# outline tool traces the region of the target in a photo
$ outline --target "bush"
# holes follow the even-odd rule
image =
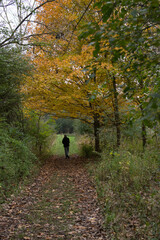
[[[93,147],[90,145],[82,144],[80,147],[80,155],[84,157],[88,158],[93,156]]]
[[[120,149],[119,152],[108,151],[104,151],[102,155],[102,161],[96,165],[92,171],[95,176],[97,186],[97,190],[100,201],[103,202],[106,226],[110,232],[110,239],[158,239],[159,209],[159,187],[158,182],[159,172],[160,156],[159,151],[147,149],[145,153],[135,152],[132,153],[124,149]]]
[[[87,134],[90,135],[92,134],[93,136],[93,128],[89,125],[85,123],[84,123],[78,119],[75,119],[74,122],[74,132],[79,135],[83,135]]]
[[[18,135],[22,137],[21,133],[18,134],[18,129],[16,129],[16,133],[17,133],[15,137],[13,137],[13,126],[12,128],[8,126],[3,126],[3,129],[1,125],[0,132],[0,179],[1,197],[3,197],[8,194],[10,190],[11,190],[22,180],[31,173],[30,172],[30,171],[33,167],[35,159],[36,161],[36,156],[32,153],[27,143],[29,139],[23,138],[20,139],[17,137]]]
[[[94,154],[93,149],[94,151],[93,142],[93,138],[92,140],[91,136],[86,135],[82,135],[77,138],[79,139],[78,142],[80,155],[87,158],[92,157]]]
[[[154,151],[147,151],[142,155],[134,155],[127,151],[122,150],[118,152],[113,152],[107,153],[103,152],[102,157],[103,161],[100,163],[99,168],[98,177],[103,181],[104,181],[109,178],[113,181],[114,181],[118,180],[117,185],[122,184],[124,187],[124,182],[120,180],[122,180],[127,179],[126,184],[131,185],[131,187],[137,190],[144,187],[152,179],[153,175],[157,174],[160,158],[159,153]]]
[[[50,146],[52,143],[52,139],[55,132],[55,128],[54,121],[53,122],[52,118],[43,116],[40,115],[35,112],[31,112],[28,114],[28,118],[26,120],[26,129],[29,133],[33,140],[32,143],[32,149],[33,151],[37,156],[42,158],[44,156],[48,155],[50,152]]]

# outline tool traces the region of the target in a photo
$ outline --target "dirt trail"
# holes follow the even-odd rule
[[[107,239],[105,232],[102,226],[103,224],[103,220],[97,201],[96,193],[94,185],[91,181],[84,166],[84,159],[73,155],[69,160],[59,157],[54,156],[47,160],[45,164],[41,170],[39,175],[31,185],[26,187],[17,197],[12,197],[8,203],[3,204],[0,219],[0,240],[6,240],[23,239],[34,240],[39,239],[43,240],[52,239],[66,239],[70,240],[74,239],[79,240],[85,239],[90,240],[103,240]]]

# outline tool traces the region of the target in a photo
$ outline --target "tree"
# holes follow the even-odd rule
[[[19,50],[15,49],[16,48],[10,49],[5,48],[0,50],[0,80],[1,78],[0,85],[0,96],[1,100],[0,105],[0,118],[1,118],[5,119],[8,123],[12,124],[17,122],[18,123],[22,125],[23,119],[23,115],[22,111],[21,100],[20,87],[23,82],[26,75],[30,73],[31,67],[28,62],[27,58],[25,57],[21,54],[19,54]]]
[[[18,0],[14,1],[4,0],[6,1],[0,2],[0,18],[2,22],[2,25],[0,25],[1,39],[2,39],[0,43],[0,48],[4,47],[8,45],[19,45],[28,46],[28,40],[31,36],[26,35],[28,34],[29,27],[31,22],[34,22],[34,17],[32,20],[32,17],[37,11],[38,10],[46,4],[52,2],[56,1],[54,0],[49,0],[43,1],[39,4],[37,6],[37,1],[28,1],[22,2],[22,0]],[[12,15],[11,10],[14,10]]]
[[[144,8],[147,12],[147,17],[151,17],[147,9],[154,7],[147,3],[140,5],[134,1],[127,3],[123,1],[120,5],[105,1],[100,1],[95,5],[95,9],[92,8],[92,1],[88,1],[87,6],[83,0],[79,1],[68,1],[64,2],[60,1],[53,4],[53,2],[43,6],[43,13],[39,12],[36,19],[38,23],[33,34],[31,41],[32,45],[36,46],[31,54],[36,70],[33,78],[28,78],[24,91],[29,93],[28,103],[28,107],[38,109],[44,112],[54,113],[56,117],[64,118],[65,117],[77,118],[94,126],[95,144],[95,149],[99,152],[99,129],[106,114],[115,127],[117,134],[117,147],[119,147],[121,134],[120,129],[122,116],[121,111],[132,95],[132,103],[135,102],[134,109],[140,109],[142,118],[144,118],[146,104],[149,98],[149,93],[145,86],[149,89],[150,83],[156,81],[154,73],[158,72],[152,67],[155,66],[157,53],[154,56],[154,60],[152,66],[148,72],[147,64],[151,63],[150,59],[143,63],[143,56],[150,56],[152,47],[156,47],[157,39],[152,46],[149,37],[148,28],[155,27],[148,24],[145,17],[144,22],[146,29],[142,29],[141,19],[144,14]],[[86,24],[87,31],[80,35],[86,39],[79,41],[78,35],[83,23],[87,23],[87,19],[90,23]],[[143,147],[146,142],[145,123],[144,119],[142,121],[142,129]],[[136,31],[140,31],[140,35],[135,31],[134,45],[131,41],[132,31],[136,25]],[[145,40],[145,47],[141,41],[137,42],[141,35]],[[152,81],[147,85],[147,77],[152,76]],[[144,81],[143,88],[141,83],[144,77]],[[141,100],[137,106],[137,99]],[[92,45],[96,46],[94,52]],[[96,8],[100,8],[100,13]],[[72,45],[70,43],[72,36]],[[90,54],[93,50],[93,56]],[[143,72],[140,68],[143,68]]]
[[[135,106],[137,103],[137,99],[139,99],[138,105],[141,112],[142,128],[142,132],[143,148],[146,143],[146,134],[145,125],[151,126],[154,121],[159,120],[159,88],[154,86],[158,86],[159,76],[158,56],[159,52],[158,48],[159,30],[159,3],[157,0],[143,1],[139,2],[135,0],[129,1],[106,1],[102,0],[95,3],[94,7],[102,14],[102,22],[96,22],[94,21],[85,25],[82,34],[81,32],[80,38],[87,38],[95,48],[93,54],[98,57],[102,53],[112,56],[112,64],[118,63],[124,78],[124,97],[136,100]],[[156,110],[153,117],[153,108]],[[156,95],[156,101],[154,98]]]
[[[80,6],[78,1],[67,1],[67,6],[61,1],[56,3],[44,6],[43,10],[46,14],[39,13],[37,16],[37,21],[42,24],[37,26],[35,36],[37,37],[31,39],[38,47],[34,48],[33,54],[31,53],[36,69],[33,79],[29,78],[25,87],[25,93],[29,92],[28,107],[33,108],[40,109],[44,112],[49,112],[55,114],[56,117],[69,117],[79,119],[93,126],[95,138],[95,148],[98,152],[100,150],[99,141],[99,129],[103,121],[104,116],[109,109],[112,120],[117,130],[117,146],[120,146],[120,126],[119,107],[118,98],[122,95],[118,93],[116,81],[121,82],[117,66],[113,66],[110,55],[106,60],[103,53],[99,58],[92,56],[93,47],[88,45],[88,41],[79,41],[77,32],[81,26],[79,25],[73,35],[73,31],[86,11],[88,7],[88,11],[83,21],[83,23],[89,20],[98,21],[97,12],[93,11],[91,4],[92,1],[88,1],[87,6],[83,0]],[[73,37],[72,41],[72,45],[69,45],[71,36]],[[77,14],[80,18],[76,24]],[[106,87],[103,87],[105,81],[107,82]],[[109,96],[106,98],[107,92],[109,92]],[[65,53],[66,47],[68,51]]]
[[[93,128],[89,125],[80,121],[81,120],[77,119],[75,120],[74,121],[74,132],[77,134],[83,135],[84,134],[93,134]]]
[[[74,129],[74,123],[72,119],[64,119],[58,118],[60,119],[56,119],[56,129],[58,134],[63,133],[73,133]]]
[[[89,82],[89,73],[83,72],[82,66],[88,61],[90,54],[90,50],[84,49],[81,54],[74,56],[75,55],[64,57],[63,59],[55,58],[50,58],[44,56],[42,64],[40,64],[40,60],[38,60],[43,58],[37,58],[34,63],[38,62],[33,82],[33,78],[28,78],[26,85],[24,87],[24,92],[29,95],[28,102],[24,104],[30,108],[40,109],[44,112],[48,112],[53,114],[57,117],[69,117],[79,119],[90,124],[94,124],[95,115],[102,111],[99,106],[101,101],[103,101],[101,97],[93,99],[91,92],[97,89],[98,81],[96,84],[92,75]],[[44,64],[45,61],[48,64]],[[84,57],[86,54],[86,58]]]
[[[32,94],[36,96],[39,100],[37,104],[36,108],[41,108],[44,112],[47,111],[54,113],[58,117],[64,117],[79,118],[84,121],[92,123],[93,113],[97,111],[95,105],[90,103],[90,93],[89,85],[87,85],[87,79],[89,76],[82,71],[85,65],[83,62],[85,60],[81,57],[86,57],[85,62],[89,61],[90,50],[83,48],[76,35],[73,35],[74,30],[78,23],[74,22],[77,20],[77,14],[81,17],[92,2],[91,0],[87,6],[87,8],[85,1],[81,1],[82,5],[80,5],[78,1],[67,1],[67,5],[61,1],[54,4],[45,5],[43,9],[46,13],[46,15],[39,13],[37,16],[37,21],[41,23],[41,27],[37,24],[36,33],[37,37],[35,43],[39,48],[34,49],[34,63],[37,67],[37,72],[34,76],[34,85],[38,84],[37,92],[35,91],[35,87],[32,86]],[[62,57],[61,53],[67,49],[69,54]],[[72,46],[68,48],[71,37],[72,35]],[[81,91],[81,98],[78,98],[77,92]],[[30,103],[30,107],[33,107],[33,97]],[[30,78],[27,85],[32,84],[32,80]],[[54,15],[49,14],[54,11]],[[34,37],[31,42],[35,42]],[[42,65],[40,62],[40,58],[43,63]]]

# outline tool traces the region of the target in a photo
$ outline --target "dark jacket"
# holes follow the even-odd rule
[[[65,136],[62,141],[62,142],[64,146],[64,147],[68,147],[70,143],[70,141],[68,137],[66,136]]]

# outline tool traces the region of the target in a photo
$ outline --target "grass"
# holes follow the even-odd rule
[[[64,154],[64,148],[62,142],[62,138],[63,140],[64,135],[60,134],[58,135],[57,135],[52,147],[51,151],[53,155],[63,156]],[[78,144],[77,143],[76,137],[73,135],[66,135],[68,136],[70,140],[70,144],[69,155],[78,154],[79,154]]]
[[[106,227],[110,233],[111,239],[133,239],[159,240],[159,228],[160,224],[159,219],[159,184],[158,180],[160,172],[159,171],[159,163],[160,157],[158,149],[148,147],[145,153],[139,152],[139,144],[133,147],[127,148],[127,143],[123,143],[123,147],[118,152],[106,151],[102,152],[102,161],[94,164],[91,168],[92,175],[94,175],[97,186],[97,191],[99,199],[103,206]]]

